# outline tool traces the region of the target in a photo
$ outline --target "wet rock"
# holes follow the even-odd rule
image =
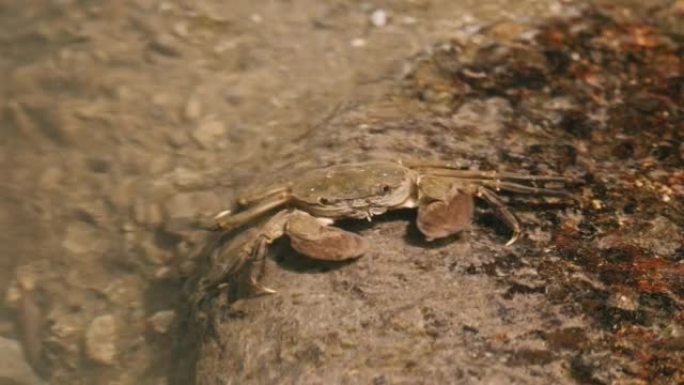
[[[6,338],[0,337],[0,384],[25,385],[36,385],[45,384],[34,372],[25,359],[20,344],[16,341]]]
[[[170,329],[176,316],[175,311],[171,310],[165,310],[163,311],[159,311],[154,314],[148,318],[148,323],[151,329],[155,332],[159,334],[166,334]]]
[[[86,332],[85,340],[86,354],[91,360],[104,365],[113,365],[117,354],[116,343],[117,338],[116,331],[116,321],[113,315],[103,315],[95,318],[89,326]]]
[[[681,246],[684,239],[676,224],[664,216],[659,216],[650,223],[651,227],[636,239],[638,244],[646,249],[650,249],[656,254],[662,256],[668,256],[674,254],[677,249]]]

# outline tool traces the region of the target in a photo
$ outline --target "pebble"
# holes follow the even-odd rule
[[[255,14],[257,13],[250,15],[250,19],[253,23],[258,24],[262,23],[263,21],[263,17],[259,14]]]
[[[202,121],[192,133],[192,137],[196,140],[196,142],[206,149],[215,148],[219,142],[226,138],[226,129],[225,125],[222,121],[215,119],[207,119]]]
[[[50,166],[44,170],[39,179],[40,185],[45,189],[50,189],[54,188],[59,187],[64,177],[64,173],[61,167],[54,166]]]
[[[153,331],[159,334],[166,334],[170,329],[176,316],[175,311],[171,310],[165,310],[163,311],[158,311],[148,318],[148,323]]]
[[[412,25],[416,24],[418,20],[414,17],[408,16],[404,16],[401,20],[401,22],[405,25]]]
[[[177,167],[173,172],[171,176],[173,180],[173,184],[178,187],[187,189],[200,188],[204,186],[206,182],[203,176],[195,170],[189,168],[181,167]]]
[[[62,243],[62,247],[69,252],[75,254],[82,254],[90,252],[93,246],[97,241],[97,236],[92,226],[82,222],[74,222],[67,226]]]
[[[187,38],[189,34],[189,32],[187,23],[183,22],[179,22],[173,25],[173,32],[174,32],[176,36],[183,38]]]
[[[174,129],[169,131],[167,135],[167,139],[170,145],[177,149],[183,148],[188,142],[190,140],[186,132],[178,129]]]
[[[607,302],[609,306],[623,310],[628,311],[634,311],[638,310],[639,305],[636,297],[634,293],[623,293],[617,292],[611,294]]]
[[[0,337],[0,384],[31,385],[40,385],[45,384],[35,373],[25,359],[20,344],[16,341],[11,339]]]
[[[172,196],[164,202],[163,207],[164,214],[167,220],[174,218],[190,217],[194,216],[197,212],[196,210],[195,197],[193,193],[180,193]]]
[[[163,214],[160,205],[153,203],[148,203],[140,198],[136,198],[132,206],[132,212],[133,220],[139,225],[154,227],[159,226],[163,221]]]
[[[157,246],[148,242],[143,244],[142,248],[144,252],[144,256],[146,260],[155,265],[163,265],[169,262],[171,254]]]
[[[377,9],[371,13],[370,20],[372,25],[378,28],[384,27],[387,24],[388,18],[387,12],[382,9]]]
[[[184,108],[183,114],[185,119],[189,121],[194,121],[198,119],[201,115],[202,110],[201,103],[199,99],[196,95],[192,95],[187,101]]]
[[[178,57],[182,56],[180,47],[176,38],[171,35],[167,34],[161,34],[151,41],[149,45],[150,49],[164,56],[171,57]]]
[[[85,345],[88,358],[98,363],[105,365],[114,365],[117,352],[116,347],[116,321],[113,315],[103,315],[95,318],[88,327],[85,337]]]
[[[350,43],[351,46],[356,48],[360,48],[365,46],[367,45],[367,41],[365,39],[361,38],[354,38]]]

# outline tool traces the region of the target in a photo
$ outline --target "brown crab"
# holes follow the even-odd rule
[[[336,220],[344,218],[370,219],[391,210],[403,208],[418,208],[417,227],[428,240],[446,237],[470,228],[474,212],[474,197],[480,198],[492,206],[497,216],[512,229],[512,236],[506,245],[512,245],[521,235],[521,226],[517,218],[503,203],[496,192],[502,190],[516,193],[561,196],[570,195],[563,189],[537,187],[535,183],[570,182],[568,178],[556,176],[541,176],[485,171],[462,170],[443,162],[410,162],[370,161],[359,163],[343,164],[311,171],[302,175],[297,181],[239,198],[239,204],[245,209],[235,214],[225,211],[215,217],[214,230],[231,231],[272,212],[276,213],[260,226],[238,236],[221,255],[222,260],[214,260],[211,273],[201,282],[200,291],[204,292],[212,287],[218,287],[245,267],[265,258],[267,245],[284,235],[288,235],[292,248],[306,256],[319,260],[340,261],[361,256],[367,249],[367,242],[359,235],[330,225]],[[260,293],[273,293],[273,290],[259,284],[256,273],[248,274],[250,287]]]

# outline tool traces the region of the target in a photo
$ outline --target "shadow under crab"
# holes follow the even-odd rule
[[[271,213],[271,217],[259,226],[248,229],[229,242],[226,248],[212,257],[210,273],[201,279],[198,294],[200,299],[213,290],[221,290],[226,282],[244,275],[252,292],[259,294],[276,292],[259,283],[259,270],[253,267],[264,263],[268,245],[285,235],[289,237],[292,248],[305,256],[322,261],[344,261],[359,257],[365,253],[368,246],[366,240],[358,234],[332,226],[335,221],[346,218],[371,220],[375,216],[397,209],[417,208],[416,226],[428,241],[445,238],[471,228],[474,212],[474,198],[480,198],[492,207],[495,213],[512,231],[512,236],[506,245],[512,245],[523,231],[520,222],[497,195],[499,191],[527,194],[566,197],[570,194],[562,188],[544,186],[548,183],[567,184],[573,180],[560,176],[544,176],[488,171],[463,170],[444,162],[403,161],[397,162],[379,160],[357,163],[342,164],[305,173],[298,181],[242,196],[237,200],[244,209],[235,214],[226,211],[217,215],[211,230],[230,232]]]

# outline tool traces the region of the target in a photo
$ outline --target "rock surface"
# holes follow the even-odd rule
[[[439,44],[414,62],[400,87],[389,90],[385,96],[341,112],[297,144],[283,150],[284,163],[315,167],[376,157],[456,160],[470,168],[539,174],[560,174],[583,182],[565,187],[576,195],[573,201],[501,193],[525,224],[526,236],[511,247],[504,246],[508,231],[484,204],[478,211],[475,230],[441,242],[427,243],[414,226],[415,214],[399,212],[375,218],[370,226],[351,222],[342,226],[361,233],[370,243],[368,254],[348,264],[326,264],[309,260],[291,250],[286,239],[274,246],[262,283],[279,291],[275,295],[251,297],[229,284],[198,306],[207,318],[199,317],[203,338],[199,357],[197,384],[261,383],[518,384],[628,383],[669,385],[684,380],[684,352],[672,338],[682,326],[684,303],[681,257],[684,240],[684,196],[680,193],[682,164],[675,151],[683,138],[682,45],[677,36],[620,12],[589,8],[576,15],[518,28],[535,37],[504,44],[487,29],[478,29],[463,42]],[[245,254],[233,253],[231,241],[215,246],[207,275]],[[303,171],[276,164],[264,180],[296,181]],[[238,282],[242,273],[234,274],[231,282]]]

